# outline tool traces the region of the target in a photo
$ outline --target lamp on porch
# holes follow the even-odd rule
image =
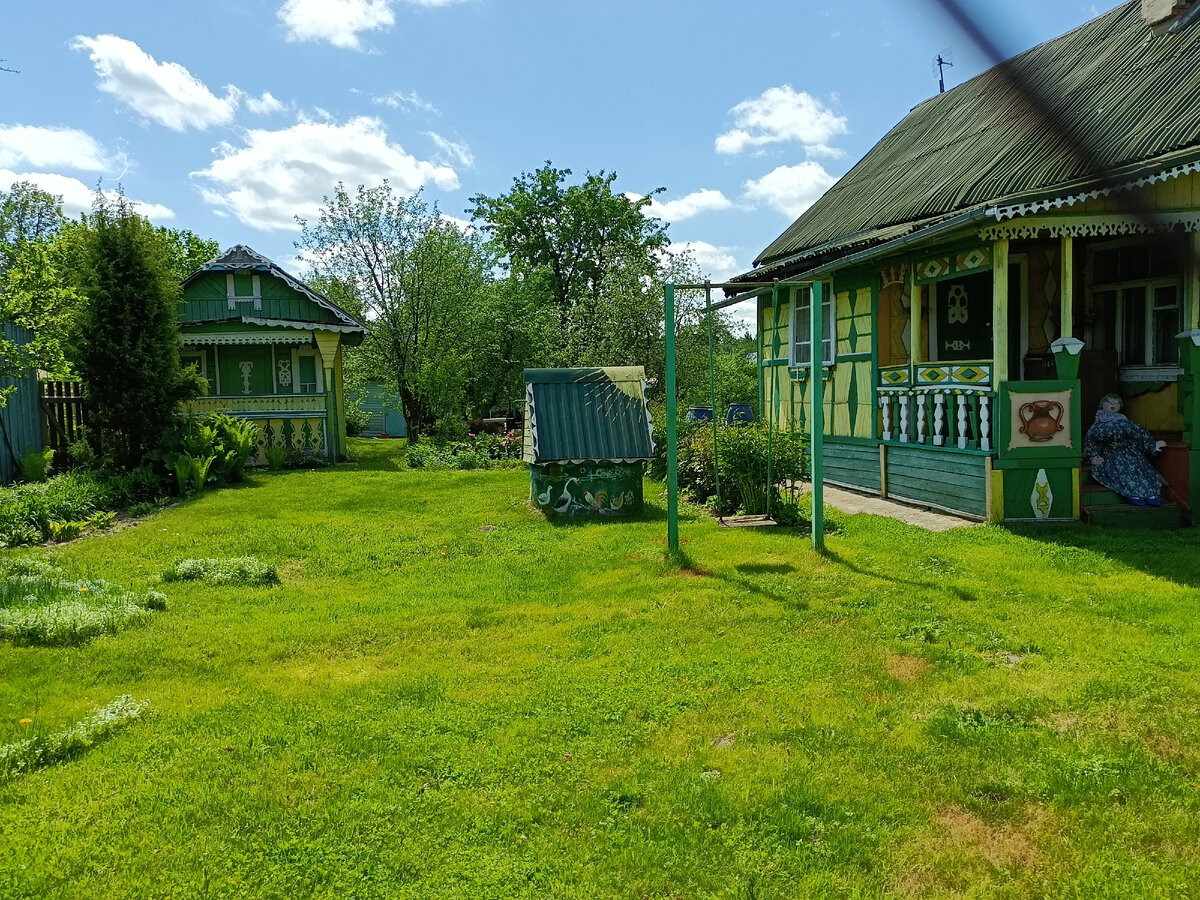
[[[1077,338],[1069,337],[1056,339],[1049,348],[1053,351],[1058,378],[1065,380],[1073,380],[1078,378],[1080,363],[1080,355],[1085,345],[1083,341]]]

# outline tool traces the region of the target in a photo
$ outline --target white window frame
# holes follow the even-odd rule
[[[789,367],[802,367],[811,365],[811,337],[806,341],[799,341],[794,338],[799,332],[800,311],[803,297],[804,322],[808,321],[811,314],[811,287],[801,287],[794,290],[791,304],[789,330]],[[823,335],[823,350],[826,356],[822,361],[823,366],[834,366],[836,359],[836,313],[837,303],[830,284],[822,283],[823,305],[828,304],[829,312]],[[797,349],[802,346],[809,348],[809,361],[801,361]]]
[[[251,303],[253,310],[260,311],[262,307],[261,282],[260,275],[252,274],[252,293],[248,295],[240,295],[236,294],[235,273],[227,272],[227,304],[230,310],[235,310],[238,303]]]
[[[1134,280],[1098,283],[1093,281],[1096,255],[1125,247],[1153,242],[1143,235],[1101,244],[1090,249],[1088,263],[1088,294],[1089,306],[1093,305],[1095,294],[1112,291],[1116,294],[1114,306],[1116,320],[1114,327],[1114,344],[1118,357],[1119,381],[1175,381],[1183,369],[1176,363],[1163,363],[1154,359],[1154,299],[1156,290],[1172,286],[1175,290],[1175,308],[1186,325],[1187,320],[1188,302],[1185,290],[1185,273]],[[1144,357],[1148,362],[1132,364],[1126,362],[1125,307],[1125,292],[1138,289],[1145,290]]]
[[[316,392],[310,396],[321,395],[325,393],[323,377],[322,360],[317,350],[312,348],[301,347],[292,349],[292,394],[301,394],[300,385],[300,372],[299,361],[302,356],[314,357],[314,361],[316,377]]]

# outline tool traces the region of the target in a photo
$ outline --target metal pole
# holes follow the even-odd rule
[[[711,288],[706,284],[706,320],[708,335],[710,379],[710,401],[713,413],[712,420],[714,475],[715,489],[717,501],[717,513],[718,521],[723,522],[723,507],[721,494],[719,468],[720,458],[717,444],[718,438],[717,406],[715,388],[713,314],[711,303]]]
[[[766,417],[768,429],[767,444],[767,462],[765,514],[769,517],[771,510],[773,446],[773,438],[779,401],[779,385],[776,370],[773,366],[770,371],[772,386],[770,415]],[[778,292],[778,283],[772,288],[772,321],[774,332],[778,335],[779,323]]]
[[[812,403],[810,448],[812,464],[812,537],[814,550],[821,552],[824,548],[823,491],[823,389],[823,284],[818,281],[812,285],[810,308],[811,325],[810,376],[810,394]]]
[[[674,284],[666,284],[664,301],[666,374],[667,458],[667,507],[668,551],[676,554],[679,549],[678,522],[678,486],[676,418],[677,414],[677,401],[675,331],[675,307]]]

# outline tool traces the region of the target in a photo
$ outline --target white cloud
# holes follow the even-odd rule
[[[185,67],[175,62],[159,62],[133,42],[110,34],[92,37],[78,36],[72,47],[88,51],[99,79],[99,89],[113,95],[142,116],[175,131],[183,131],[189,128],[201,129],[230,123],[241,103],[252,113],[267,114],[281,111],[287,107],[267,91],[256,97],[232,85],[226,85],[224,97],[218,97]]]
[[[358,117],[343,123],[304,121],[279,131],[249,130],[242,147],[223,142],[214,150],[217,157],[208,167],[191,175],[209,183],[200,192],[216,211],[230,213],[245,225],[266,230],[298,230],[294,216],[312,217],[339,180],[351,186],[377,183],[386,178],[401,192],[411,193],[431,182],[445,191],[459,188],[459,180],[454,168],[415,158],[398,145],[390,143],[382,121],[371,117]]]
[[[434,114],[440,114],[435,106],[419,96],[415,90],[405,93],[397,89],[388,95],[372,97],[372,102],[377,105],[385,105],[395,109],[406,108]]]
[[[287,0],[277,11],[277,17],[284,26],[286,38],[291,41],[326,41],[334,46],[346,49],[360,49],[359,32],[390,28],[394,23],[394,17],[389,0]]]
[[[718,136],[715,143],[716,153],[731,155],[776,143],[799,142],[810,155],[840,156],[841,152],[832,147],[830,141],[847,132],[847,118],[837,115],[808,93],[794,90],[790,85],[768,88],[758,97],[740,102],[729,111],[734,116],[734,128]]]
[[[93,37],[78,36],[73,47],[88,50],[100,80],[99,89],[115,96],[143,116],[178,132],[190,127],[202,129],[214,125],[227,124],[232,120],[238,100],[236,89],[230,88],[224,98],[217,97],[182,65],[169,62],[160,63],[133,42],[110,34]]]
[[[729,209],[734,205],[721,191],[713,189],[703,189],[669,201],[662,201],[652,198],[651,205],[642,208],[645,214],[673,223],[684,221],[702,213]],[[641,195],[627,194],[631,199],[637,200],[641,199]]]
[[[685,242],[673,242],[669,249],[673,255],[688,251],[698,267],[703,277],[718,284],[743,271],[730,248],[720,247],[704,241],[687,241]]]
[[[464,234],[471,234],[476,230],[474,224],[470,221],[443,213],[439,213],[439,218],[443,221],[452,225]]]
[[[54,173],[38,173],[34,172],[18,173],[5,169],[0,169],[0,188],[7,190],[16,182],[31,182],[44,191],[61,197],[64,214],[72,219],[82,212],[91,212],[96,189],[75,178]],[[128,198],[138,213],[156,222],[173,219],[175,212],[166,206]],[[104,191],[106,198],[116,200],[116,191]]]
[[[293,41],[324,41],[344,49],[362,49],[359,35],[363,32],[388,29],[395,23],[393,8],[397,0],[287,0],[277,11],[277,17],[284,27],[287,39]],[[403,0],[411,5],[433,8],[452,5],[466,0]]]
[[[67,128],[47,128],[32,126],[15,125],[11,126],[0,126],[0,167],[24,165],[40,168],[66,168],[84,171],[102,171],[110,165],[105,153],[97,141],[83,131]]]
[[[745,196],[752,201],[764,203],[792,218],[796,218],[806,210],[830,187],[836,182],[836,178],[829,173],[817,162],[807,161],[793,166],[781,166],[758,179],[745,182]]]
[[[256,114],[265,115],[284,111],[288,106],[280,101],[269,92],[265,92],[257,98],[250,95],[240,95],[248,111]]]
[[[456,163],[467,168],[473,165],[474,159],[468,145],[464,142],[453,142],[433,132],[424,132],[431,139],[447,161],[451,163]]]

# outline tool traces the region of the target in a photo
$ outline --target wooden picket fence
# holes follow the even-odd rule
[[[81,384],[75,382],[41,381],[39,391],[39,403],[40,407],[43,445],[54,449],[56,453],[66,451],[70,445],[81,438],[86,419]]]

